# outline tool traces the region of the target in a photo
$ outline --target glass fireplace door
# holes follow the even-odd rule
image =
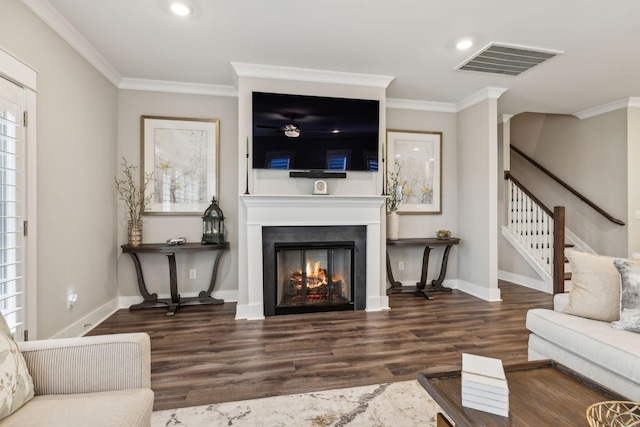
[[[353,310],[353,277],[354,271],[353,267],[355,247],[353,242],[324,242],[320,243],[276,243],[276,314],[284,314],[317,311],[344,310]]]

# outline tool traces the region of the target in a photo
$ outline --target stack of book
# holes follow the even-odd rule
[[[492,358],[463,353],[462,358],[462,371],[461,375],[462,389],[462,406],[487,412],[498,415],[507,417],[509,412],[509,391],[503,366],[501,360]]]

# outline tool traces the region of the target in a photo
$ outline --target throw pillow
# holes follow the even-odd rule
[[[25,359],[19,349],[4,318],[0,314],[0,420],[8,416],[17,410],[34,396],[34,388],[32,379],[27,370]]]
[[[617,258],[590,254],[573,250],[567,250],[566,255],[570,263],[572,275],[572,288],[569,293],[569,301],[562,312],[582,317],[609,322],[618,320],[620,311],[620,276],[613,262]]]
[[[634,332],[640,333],[640,265],[619,259],[614,261],[614,264],[621,276],[620,317],[619,321],[612,322],[612,326],[621,329],[625,329]]]

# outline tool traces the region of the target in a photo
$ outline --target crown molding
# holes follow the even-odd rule
[[[265,65],[231,62],[233,68],[237,77],[248,77],[287,80],[319,83],[340,84],[358,86],[381,88],[387,88],[388,86],[395,77],[378,75],[331,71],[301,68]]]
[[[115,86],[118,87],[122,78],[120,74],[64,17],[46,0],[21,0],[28,7],[41,19],[48,25],[63,39]]]
[[[413,110],[434,112],[453,113],[457,112],[455,104],[452,103],[436,102],[402,99],[390,98],[386,98],[386,108],[398,109]]]
[[[169,81],[127,78],[123,78],[118,88],[125,90],[134,90],[160,92],[176,93],[202,95],[233,97],[237,97],[238,93],[236,88],[232,86],[193,83]]]
[[[640,108],[640,97],[629,97],[606,104],[581,111],[572,115],[582,120],[610,112],[625,108]]]
[[[487,87],[468,97],[460,101],[455,104],[457,113],[464,110],[480,102],[484,101],[488,99],[498,99],[507,89],[505,88]]]
[[[497,119],[499,119],[498,123],[508,123],[510,120],[514,115],[508,114],[503,114]]]

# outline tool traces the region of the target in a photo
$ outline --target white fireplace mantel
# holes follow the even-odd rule
[[[386,196],[304,195],[240,195],[242,213],[240,227],[246,227],[246,233],[240,233],[239,246],[239,271],[248,273],[239,275],[239,297],[236,312],[236,319],[264,319],[263,283],[262,227],[275,226],[318,226],[365,225],[367,230],[366,257],[366,311],[377,311],[389,309],[384,273],[385,259],[384,228],[381,220],[384,216],[383,208]]]

